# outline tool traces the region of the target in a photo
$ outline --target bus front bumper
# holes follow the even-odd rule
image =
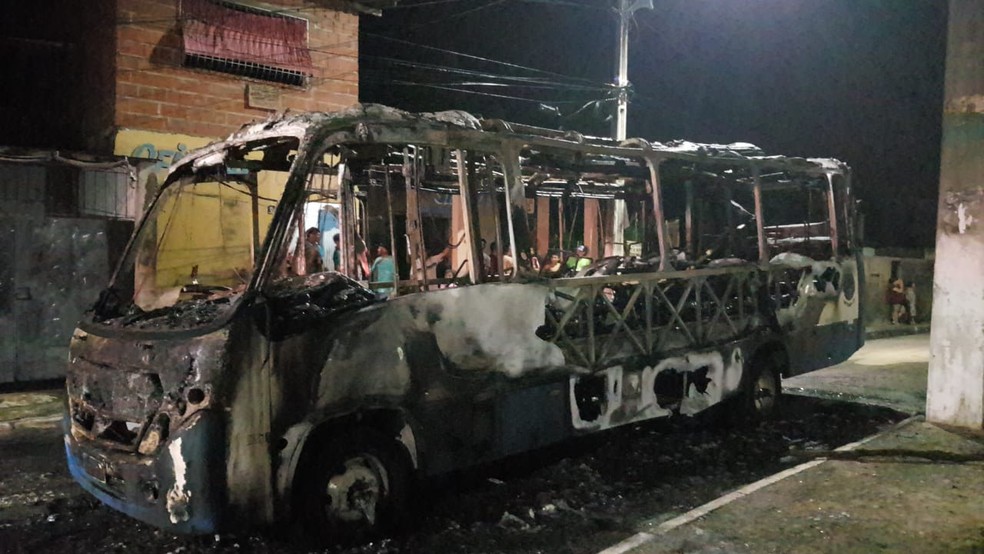
[[[148,456],[115,450],[73,436],[70,419],[66,417],[65,443],[68,467],[72,476],[85,490],[110,507],[139,520],[175,533],[204,534],[216,533],[224,528],[223,516],[226,502],[225,477],[224,419],[220,413],[203,411],[198,413],[153,454]]]

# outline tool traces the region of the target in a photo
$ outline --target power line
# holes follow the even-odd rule
[[[518,0],[518,1],[527,3],[551,5],[563,6],[599,10],[609,12],[615,11],[613,7],[607,7],[590,4],[585,4],[562,0]]]
[[[593,84],[598,84],[588,79],[569,76],[558,73],[522,65],[483,57],[432,46],[424,45],[405,40],[367,32],[364,35],[401,44],[413,46],[427,50],[435,51],[493,64],[548,75],[565,79]]]
[[[381,56],[374,56],[364,55],[366,59],[383,61],[395,65],[413,68],[425,69],[443,73],[456,74],[472,77],[481,77],[489,79],[497,79],[507,81],[512,81],[550,86],[557,88],[567,88],[571,90],[580,90],[601,91],[611,89],[608,84],[600,84],[586,85],[558,82],[538,77],[530,77],[496,74],[474,70],[431,64]]]
[[[510,0],[492,0],[490,3],[472,8],[459,13],[425,22],[409,27],[408,30],[412,30],[444,21],[452,19],[456,19],[480,10],[503,4]]]
[[[580,104],[583,100],[550,100],[538,99],[493,93],[463,89],[442,85],[399,80],[384,81],[388,84],[392,84],[408,86],[416,86],[482,96],[494,97],[536,103],[541,104],[545,103],[556,104]]]

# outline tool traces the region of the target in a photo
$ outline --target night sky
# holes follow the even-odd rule
[[[629,78],[633,86],[627,135],[662,141],[680,138],[702,142],[753,142],[770,153],[842,159],[852,166],[866,224],[866,243],[876,246],[932,247],[935,235],[946,25],[946,0],[653,0],[654,9],[637,11],[630,31]],[[360,99],[417,111],[464,109],[483,116],[607,135],[615,67],[617,19],[612,8],[616,0],[404,0],[378,18],[362,18]]]

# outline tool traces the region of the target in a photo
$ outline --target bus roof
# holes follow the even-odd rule
[[[546,147],[563,148],[602,156],[670,159],[731,165],[753,164],[761,168],[817,174],[826,173],[845,173],[850,170],[845,163],[833,158],[809,158],[769,155],[751,143],[712,144],[678,140],[663,142],[651,142],[637,137],[619,142],[609,138],[587,136],[577,132],[549,129],[495,119],[480,119],[467,112],[458,110],[423,113],[413,113],[377,104],[361,104],[335,112],[284,112],[273,115],[265,121],[246,124],[223,141],[211,144],[185,157],[172,167],[172,171],[218,150],[255,141],[293,135],[300,140],[314,136],[325,137],[336,132],[349,131],[362,142],[376,142],[370,127],[400,129],[401,142],[428,144],[443,133],[482,138],[486,142],[512,142],[524,147]],[[378,142],[390,142],[390,133],[386,139]]]

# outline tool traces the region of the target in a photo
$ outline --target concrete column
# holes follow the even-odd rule
[[[979,63],[984,56],[984,4],[977,0],[950,0],[948,47],[946,66],[945,96],[940,187],[927,405],[927,418],[934,422],[980,429],[984,424],[984,187],[984,64]]]

